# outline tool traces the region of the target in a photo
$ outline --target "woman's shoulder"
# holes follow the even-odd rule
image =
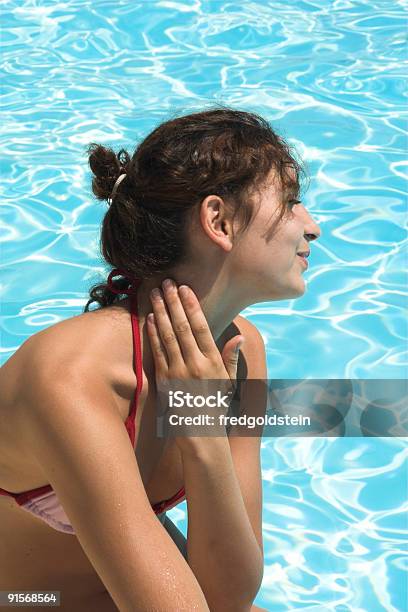
[[[259,346],[264,342],[261,334],[255,325],[250,321],[241,315],[237,315],[224,331],[220,338],[223,344],[238,334],[242,334],[245,338],[246,344],[250,343],[251,345],[255,344]]]
[[[55,341],[60,337],[65,340],[76,339],[79,335],[83,335],[84,342],[82,344],[86,347],[92,340],[95,335],[101,336],[119,332],[125,319],[129,319],[129,310],[121,303],[117,303],[104,308],[97,309],[79,314],[60,321],[34,334],[30,339],[39,342],[44,341],[52,337]]]
[[[240,379],[266,379],[267,374],[265,344],[261,333],[253,323],[241,315],[237,315],[224,331],[217,343],[220,347],[224,346],[227,341],[240,333],[245,339],[240,351],[238,363],[237,377]]]
[[[0,371],[0,384],[6,388],[9,401],[13,403],[29,394],[30,385],[40,377],[44,378],[50,387],[81,376],[91,384],[93,376],[98,377],[103,376],[114,384],[119,379],[127,380],[132,377],[132,361],[133,347],[129,312],[124,306],[115,306],[80,314],[56,323],[30,336],[3,366]]]
[[[115,356],[123,353],[124,346],[132,339],[129,310],[120,305],[113,305],[108,307],[83,313],[66,319],[44,329],[30,337],[27,343],[27,350],[32,358],[41,364],[41,360],[54,362],[63,365],[67,363],[96,364],[100,366],[101,362],[112,363]]]
[[[262,336],[257,327],[250,321],[246,318],[239,314],[233,321],[233,322],[243,335],[248,334],[248,336],[251,340],[255,339],[262,339]]]
[[[110,308],[94,311],[63,320],[29,337],[0,369],[0,386],[2,390],[0,402],[0,439],[3,445],[8,445],[11,458],[20,450],[18,441],[28,414],[32,412],[37,404],[37,393],[53,396],[59,393],[75,398],[75,393],[93,389],[100,398],[102,393],[106,393],[106,398],[120,413],[122,420],[126,419],[128,408],[135,386],[135,375],[132,368],[132,335],[129,314],[124,308]]]

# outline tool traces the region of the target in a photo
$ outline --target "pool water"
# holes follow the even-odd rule
[[[3,69],[1,277],[2,364],[32,334],[60,320],[80,314],[86,301],[88,287],[106,273],[98,251],[98,229],[106,207],[91,197],[85,147],[90,141],[130,148],[159,123],[179,113],[198,111],[217,102],[263,114],[297,149],[306,162],[311,180],[303,201],[321,227],[322,237],[311,245],[310,268],[303,273],[308,288],[302,298],[252,306],[241,313],[256,325],[265,339],[269,379],[334,378],[363,379],[399,379],[407,376],[407,240],[405,229],[407,172],[406,149],[406,2],[337,0],[228,2],[220,1],[175,1],[73,0],[67,4],[52,0],[11,0],[3,4]],[[407,446],[405,438],[346,438],[263,438],[262,447],[265,574],[256,603],[273,612],[292,610],[395,612],[407,610]],[[186,531],[186,502],[169,512],[169,516]]]

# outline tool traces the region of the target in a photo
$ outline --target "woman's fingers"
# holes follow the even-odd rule
[[[177,365],[188,362],[197,356],[198,350],[207,357],[219,352],[199,302],[193,291],[188,286],[182,286],[178,288],[173,281],[169,286],[162,285],[166,303],[164,303],[162,292],[157,288],[150,293],[154,312],[155,320],[160,340],[167,354],[169,367],[172,364]]]
[[[218,350],[207,321],[203,312],[199,301],[193,291],[185,285],[181,285],[178,290],[182,305],[187,316],[193,334],[197,344],[201,352],[208,357],[216,351],[217,353]]]
[[[192,359],[198,354],[199,348],[191,328],[184,308],[179,296],[176,284],[172,281],[167,285],[163,284],[164,294],[166,302],[171,319],[172,326],[177,338],[185,361]]]
[[[147,318],[147,329],[151,347],[155,366],[156,373],[166,373],[168,369],[168,364],[166,355],[160,339],[155,321],[154,314],[150,313]]]
[[[156,323],[162,344],[166,351],[168,359],[169,365],[179,365],[183,362],[183,358],[178,341],[168,314],[161,291],[156,287],[150,294]]]

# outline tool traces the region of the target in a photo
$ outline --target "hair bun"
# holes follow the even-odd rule
[[[122,149],[116,154],[111,148],[105,147],[96,143],[91,143],[87,149],[89,160],[89,166],[94,176],[92,180],[92,190],[95,196],[100,200],[109,200],[114,189],[116,182],[121,175],[127,173],[127,167],[130,161],[130,157],[126,150]]]

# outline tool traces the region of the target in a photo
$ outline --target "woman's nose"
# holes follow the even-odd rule
[[[321,231],[320,227],[314,219],[307,210],[303,206],[304,210],[305,220],[304,218],[305,227],[304,232],[305,238],[309,241],[315,240],[321,236]]]

